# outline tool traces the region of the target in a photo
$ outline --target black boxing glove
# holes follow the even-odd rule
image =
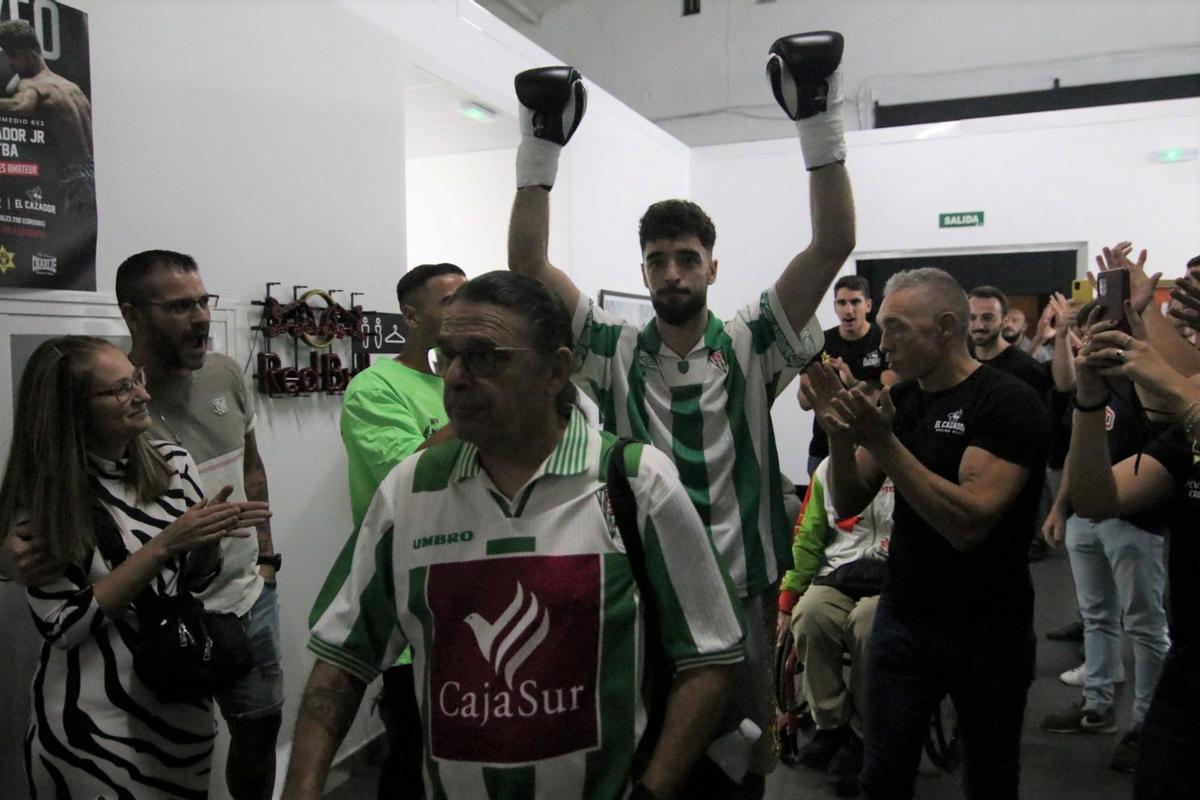
[[[515,90],[521,107],[519,116],[522,138],[518,149],[516,170],[518,188],[537,185],[550,189],[556,177],[558,160],[562,148],[570,139],[582,120],[586,107],[586,90],[580,72],[569,66],[535,68],[519,73],[514,80]]]
[[[844,161],[846,153],[841,107],[842,103],[840,66],[844,45],[843,36],[829,30],[780,37],[770,47],[766,68],[768,78],[775,98],[788,117],[796,121],[807,168],[811,170],[831,163]]]

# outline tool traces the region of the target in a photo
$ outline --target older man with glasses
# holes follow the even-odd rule
[[[742,634],[727,574],[669,458],[646,444],[628,444],[623,459],[635,501],[640,560],[613,516],[606,477],[615,437],[589,428],[573,401],[571,317],[559,298],[536,278],[495,271],[463,283],[445,308],[437,341],[448,416],[459,439],[436,444],[404,460],[383,480],[356,535],[353,557],[335,563],[313,611],[309,649],[317,658],[300,707],[283,798],[321,798],[332,758],[352,722],[366,685],[407,645],[411,645],[426,748],[424,775],[426,796],[473,800],[484,797],[651,798],[675,796],[715,730],[732,685],[732,665],[742,660]],[[660,735],[638,751],[648,715],[641,666],[656,622],[662,650],[674,671]],[[634,766],[640,751],[650,755],[644,770]],[[645,568],[645,584],[635,576],[638,562]]]

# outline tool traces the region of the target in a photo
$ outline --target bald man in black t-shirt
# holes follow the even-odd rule
[[[857,514],[889,476],[895,485],[895,511],[888,572],[877,613],[870,651],[863,787],[868,798],[911,798],[925,729],[932,711],[947,693],[954,700],[963,748],[968,797],[1017,797],[1020,735],[1027,691],[1034,675],[1033,592],[1026,557],[1037,511],[1048,438],[1048,420],[1031,387],[1003,373],[980,365],[966,349],[969,308],[966,295],[950,275],[934,268],[897,273],[888,283],[878,320],[883,333],[881,348],[900,381],[873,404],[861,391],[843,391],[826,365],[810,367],[810,400],[830,431],[832,493],[839,515]]]

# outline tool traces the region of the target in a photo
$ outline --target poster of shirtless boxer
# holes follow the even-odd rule
[[[0,3],[0,158],[0,289],[20,287],[95,291],[96,216],[87,18],[81,11],[50,0]]]

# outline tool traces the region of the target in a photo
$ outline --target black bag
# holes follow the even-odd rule
[[[235,614],[206,612],[203,605],[180,585],[176,595],[160,595],[147,586],[134,598],[133,605],[140,627],[133,660],[134,673],[163,702],[187,702],[210,698],[214,693],[231,685],[249,672],[253,665],[253,657],[248,639],[240,619]],[[97,542],[101,554],[114,570],[130,555],[108,511],[98,503],[92,511]]]
[[[606,478],[609,500],[634,578],[645,607],[644,622],[646,649],[647,723],[634,755],[633,774],[635,778],[642,774],[649,762],[661,733],[670,689],[674,679],[674,670],[662,643],[657,600],[646,570],[645,555],[637,522],[636,502],[626,472],[624,449],[630,440],[619,439],[610,452]],[[735,797],[740,787],[704,752],[694,766],[683,789],[678,794],[679,800],[726,800]]]
[[[828,586],[837,590],[855,601],[881,593],[887,563],[885,559],[861,558],[854,561],[841,565],[825,576],[813,579],[812,584],[817,585]]]

